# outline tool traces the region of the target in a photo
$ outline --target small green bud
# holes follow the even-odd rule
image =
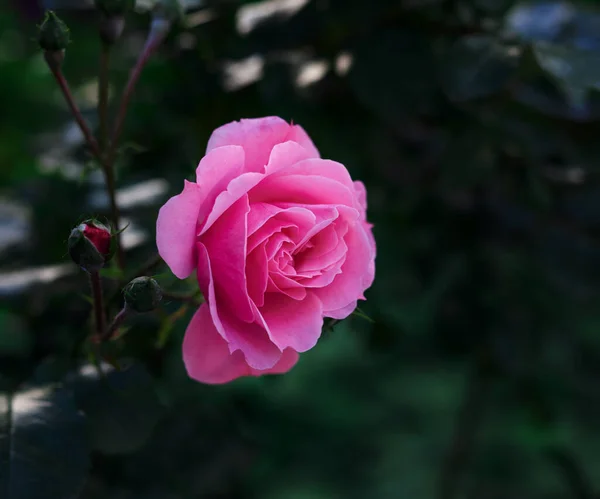
[[[132,280],[124,289],[125,307],[134,311],[142,313],[154,310],[159,304],[162,299],[162,291],[158,283],[153,279],[143,275]]]
[[[115,243],[109,228],[97,221],[93,220],[87,220],[73,229],[68,240],[68,248],[69,254],[75,263],[88,272],[97,272],[108,262],[114,253]]]
[[[66,24],[52,11],[47,11],[43,23],[39,26],[38,41],[40,46],[44,51],[55,52],[60,52],[66,49],[66,48],[70,42],[70,33]]]
[[[95,0],[95,4],[97,9],[101,11],[105,16],[109,17],[122,16],[128,12],[134,9],[135,5],[135,0]]]
[[[118,16],[110,17],[102,16],[99,27],[100,37],[103,43],[110,46],[114,44],[121,36],[124,30],[125,24],[125,20],[123,16]]]

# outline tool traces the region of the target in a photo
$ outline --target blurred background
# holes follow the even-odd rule
[[[204,386],[187,379],[181,358],[181,340],[193,308],[167,299],[161,310],[128,321],[129,333],[111,344],[108,357],[133,359],[133,369],[110,371],[107,384],[90,367],[85,339],[90,329],[86,277],[67,259],[65,242],[72,227],[84,217],[109,213],[101,174],[91,166],[84,142],[37,47],[34,37],[45,7],[55,9],[72,30],[63,70],[88,121],[96,126],[98,56],[97,15],[85,0],[4,0],[0,5],[0,391],[0,484],[11,498],[162,499],[226,498],[297,499],[598,499],[600,494],[600,13],[595,2],[526,4],[505,0],[204,0],[184,3],[185,16],[144,70],[128,114],[118,171],[119,199],[128,227],[124,234],[129,269],[141,265],[155,254],[154,228],[158,207],[192,176],[212,129],[237,118],[276,115],[304,126],[324,157],[339,161],[368,186],[369,215],[378,245],[377,278],[361,308],[371,320],[354,316],[324,333],[321,342],[286,376],[239,380],[224,386]],[[58,421],[51,438],[28,430],[16,404],[28,386],[66,385],[87,420]],[[111,58],[111,107],[115,104],[148,31],[150,2],[140,2]],[[35,459],[19,460],[13,449],[34,449]],[[156,270],[163,285],[176,285],[163,266]]]

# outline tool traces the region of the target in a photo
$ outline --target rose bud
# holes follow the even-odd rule
[[[56,15],[53,11],[47,11],[43,23],[39,26],[38,41],[39,45],[46,55],[46,59],[59,65],[64,57],[64,51],[70,42],[70,33],[66,24],[61,20]]]
[[[109,228],[95,220],[87,220],[73,229],[68,240],[68,249],[71,257],[75,263],[88,272],[98,272],[109,261],[114,252],[114,247],[112,235]]]
[[[162,291],[158,283],[153,279],[146,276],[134,278],[124,289],[125,308],[141,313],[152,311],[157,307],[162,299]]]
[[[95,0],[96,7],[102,14],[102,18],[100,22],[100,35],[102,40],[105,45],[112,45],[119,39],[123,32],[125,24],[124,15],[135,7],[135,0]]]

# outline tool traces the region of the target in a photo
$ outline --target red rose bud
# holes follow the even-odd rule
[[[153,279],[146,276],[144,276],[133,279],[124,289],[125,308],[140,313],[149,312],[155,309],[159,304],[162,299],[162,291],[158,283]]]
[[[97,272],[109,261],[112,256],[114,247],[112,235],[108,227],[95,220],[87,220],[73,229],[68,240],[68,247],[69,253],[74,262],[88,272]]]

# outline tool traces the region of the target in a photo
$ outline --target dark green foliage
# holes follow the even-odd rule
[[[120,366],[122,370],[118,371],[107,365],[101,366],[102,372],[92,365],[86,365],[68,378],[68,386],[73,391],[76,403],[85,416],[91,445],[93,449],[104,454],[122,454],[134,451],[144,444],[151,435],[161,414],[161,407],[152,378],[144,368],[138,365],[127,367]]]
[[[71,394],[65,389],[46,386],[28,389],[15,393],[0,394],[0,497],[7,499],[69,499],[77,496],[85,480],[89,465],[89,450],[85,428],[85,420],[76,407]]]
[[[156,213],[168,196],[181,191],[184,178],[191,179],[213,128],[244,117],[276,115],[303,125],[324,157],[341,162],[368,187],[369,211],[378,246],[376,280],[361,308],[373,323],[358,315],[327,327],[320,341],[287,376],[239,380],[226,386],[202,386],[187,378],[180,351],[185,328],[196,305],[168,298],[153,313],[133,315],[100,351],[104,360],[105,379],[89,364],[98,350],[89,346],[90,313],[85,276],[70,264],[66,247],[69,231],[78,220],[110,215],[99,177],[48,72],[40,64],[34,22],[16,16],[13,10],[0,5],[0,183],[0,400],[6,401],[25,380],[68,383],[82,416],[71,416],[72,432],[85,420],[93,464],[81,496],[87,499],[192,499],[201,498],[330,499],[592,499],[600,494],[600,141],[600,15],[597,2],[519,4],[510,0],[437,1],[343,0],[288,2],[276,12],[256,1],[208,0],[194,4],[143,71],[125,125],[118,174],[124,216],[131,224],[121,235],[128,241],[127,266],[132,271],[153,256]],[[70,26],[73,38],[63,68],[89,123],[98,126],[94,104],[98,66],[98,17],[92,1],[48,0]],[[111,117],[151,17],[132,14],[111,56]],[[54,499],[63,493],[49,487],[78,487],[87,464],[85,454],[75,462],[61,453],[74,450],[65,444],[52,456],[71,468],[48,487],[48,495],[28,494],[27,481],[20,479],[18,499]],[[110,265],[104,277],[111,317],[123,307],[123,294]],[[164,289],[192,296],[194,280],[179,285],[161,265],[149,271]],[[48,394],[47,415],[61,414],[62,400]],[[36,436],[35,450],[48,443]],[[68,429],[57,420],[57,434]],[[136,359],[131,369],[121,359]]]

